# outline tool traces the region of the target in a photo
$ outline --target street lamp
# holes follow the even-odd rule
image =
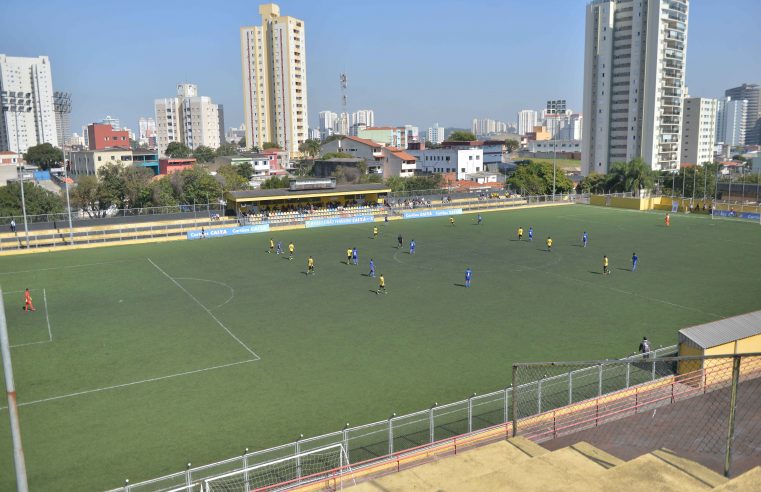
[[[68,216],[69,230],[69,244],[73,244],[73,229],[70,203],[69,182],[68,167],[65,152],[66,152],[65,143],[62,142],[63,161],[64,171],[64,175],[66,195],[66,199]]]
[[[3,110],[14,113],[15,125],[16,153],[21,156],[21,150],[19,137],[18,114],[21,113],[31,112],[31,106],[27,106],[25,103],[26,98],[24,92],[18,92],[8,91],[4,94],[1,94]],[[25,198],[23,177],[24,167],[19,165],[17,156],[17,167],[19,174],[19,179],[21,191],[22,211],[23,215],[25,236],[26,248],[29,248],[29,240],[27,219],[25,203]]]

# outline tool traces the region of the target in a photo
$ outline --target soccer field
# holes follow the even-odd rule
[[[420,409],[508,386],[513,362],[613,358],[631,354],[645,334],[655,346],[675,344],[679,328],[761,308],[759,269],[761,262],[761,227],[757,224],[678,215],[666,229],[662,215],[576,205],[483,214],[484,224],[476,225],[474,215],[458,216],[453,227],[446,217],[379,223],[380,237],[372,240],[372,224],[279,232],[226,238],[6,257],[0,258],[0,283],[3,289],[31,490],[101,490],[183,469],[187,462],[199,465],[294,440],[301,434],[311,436]],[[0,409],[0,490],[14,489],[8,411]],[[265,253],[270,238],[296,244],[296,260]],[[370,257],[387,280],[388,295],[376,295],[377,280],[367,276]],[[29,286],[37,311],[24,314],[22,290]],[[516,240],[517,227],[534,227],[534,242]],[[346,248],[359,248],[359,266],[346,265]],[[316,260],[317,275],[305,275],[308,255]],[[609,256],[612,275],[601,276],[603,255]],[[472,287],[463,288],[465,267],[473,269]],[[632,251],[640,257],[637,272],[630,272]],[[417,242],[416,255],[409,255],[407,245],[412,238]],[[582,248],[580,239],[586,229],[590,246]],[[551,234],[554,251],[546,252],[545,240]],[[397,234],[403,234],[405,247],[397,250]]]

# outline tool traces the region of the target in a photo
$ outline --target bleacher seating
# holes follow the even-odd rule
[[[761,467],[757,467],[731,480],[697,463],[678,456],[666,449],[660,449],[625,462],[585,442],[580,442],[551,452],[520,436],[469,450],[415,467],[358,484],[350,489],[359,492],[426,490],[437,491],[471,491],[498,490],[586,492],[635,489],[664,491],[707,490],[713,489],[726,491],[761,490]]]

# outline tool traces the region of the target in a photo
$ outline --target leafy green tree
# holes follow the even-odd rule
[[[583,178],[580,183],[579,186],[583,193],[601,194],[606,192],[607,184],[609,179],[608,175],[592,173]]]
[[[63,200],[60,196],[30,182],[24,181],[24,188],[26,208],[27,215],[36,215],[60,212],[64,210]],[[13,182],[5,186],[0,187],[0,216],[18,216],[22,214],[21,191],[19,182]]]
[[[321,148],[321,144],[319,140],[313,139],[306,139],[299,147],[299,151],[303,153],[307,156],[313,159],[320,153]]]
[[[138,166],[126,166],[121,169],[120,177],[123,183],[123,189],[124,205],[134,208],[143,208],[157,205],[153,199],[153,190],[151,184],[154,175],[152,171],[144,167]]]
[[[207,163],[213,161],[215,156],[215,151],[209,147],[200,145],[193,151],[193,157],[200,163]]]
[[[343,138],[344,138],[344,135],[336,134],[335,134],[328,136],[322,143],[322,144],[326,144],[333,141]]]
[[[236,171],[239,175],[241,177],[248,181],[254,173],[254,169],[253,165],[249,162],[244,162],[236,165]]]
[[[74,204],[82,209],[91,217],[98,217],[104,215],[109,206],[101,207],[100,192],[99,182],[96,176],[84,175],[77,178],[76,185],[71,192],[71,199]]]
[[[230,143],[224,143],[215,150],[215,155],[218,157],[233,156],[238,155],[238,146],[234,144]]]
[[[614,163],[610,168],[608,185],[611,192],[636,192],[641,189],[651,189],[654,182],[654,174],[648,165],[640,158],[636,158],[627,163]]]
[[[274,142],[264,142],[262,146],[264,150],[273,149],[278,149],[279,151],[280,147],[279,144],[278,144]]]
[[[246,148],[247,144],[246,139],[247,138],[243,137],[238,141],[238,146],[241,148]]]
[[[454,130],[447,139],[450,141],[472,141],[476,140],[476,136],[472,132],[461,130]]]
[[[63,163],[63,152],[58,148],[49,143],[43,143],[38,145],[30,147],[28,149],[24,156],[25,161],[38,166],[44,170],[54,167],[58,163]]]
[[[262,182],[261,189],[275,189],[288,188],[290,184],[289,178],[286,176],[279,177],[273,176]]]
[[[170,142],[167,147],[165,154],[167,157],[174,158],[185,158],[190,157],[192,152],[191,149],[184,144],[180,142]]]
[[[195,203],[205,203],[209,200],[212,201],[221,196],[223,191],[220,183],[212,176],[199,166],[192,167],[173,174],[171,180],[175,193],[178,198],[180,203],[188,204]]]
[[[222,179],[223,183],[222,184],[224,192],[244,189],[248,183],[248,179],[240,175],[238,171],[239,166],[235,166],[228,164],[220,166],[217,172]]]
[[[405,178],[399,177],[392,177],[386,180],[386,185],[390,187],[393,192],[402,191],[415,191],[439,189],[441,188],[443,182],[443,178],[441,174],[433,174],[425,176],[417,176]]]
[[[543,162],[534,162],[530,160],[526,160],[519,164],[514,174],[507,180],[506,185],[513,189],[517,190],[522,194],[535,195],[548,195],[553,193],[553,168],[552,164]],[[560,168],[554,173],[555,179],[555,193],[566,193],[572,190],[574,186],[572,182]]]
[[[174,189],[171,182],[170,177],[165,175],[158,179],[152,180],[150,185],[151,197],[152,203],[156,206],[166,206],[177,205],[180,203],[176,195],[175,197]]]
[[[512,139],[506,139],[505,142],[505,146],[508,153],[512,153],[520,147],[520,144],[518,140]]]
[[[126,186],[123,177],[123,167],[119,164],[113,162],[109,162],[98,170],[97,176],[98,178],[98,199],[100,202],[100,209],[105,210],[112,206],[119,208],[124,208],[127,195],[126,190]]]

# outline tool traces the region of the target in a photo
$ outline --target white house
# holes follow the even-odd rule
[[[485,171],[483,148],[475,146],[458,146],[432,149],[410,150],[406,151],[417,158],[417,169],[424,172],[437,173],[446,173],[453,172],[457,174],[457,180],[466,179],[465,175]]]
[[[382,150],[383,176],[385,180],[391,177],[411,177],[415,175],[417,158],[404,150],[393,147],[384,147]]]
[[[320,151],[322,155],[329,153],[345,153],[357,158],[364,159],[369,167],[373,161],[379,161],[383,156],[382,149],[384,145],[380,143],[370,140],[352,136],[344,136],[323,144]]]

